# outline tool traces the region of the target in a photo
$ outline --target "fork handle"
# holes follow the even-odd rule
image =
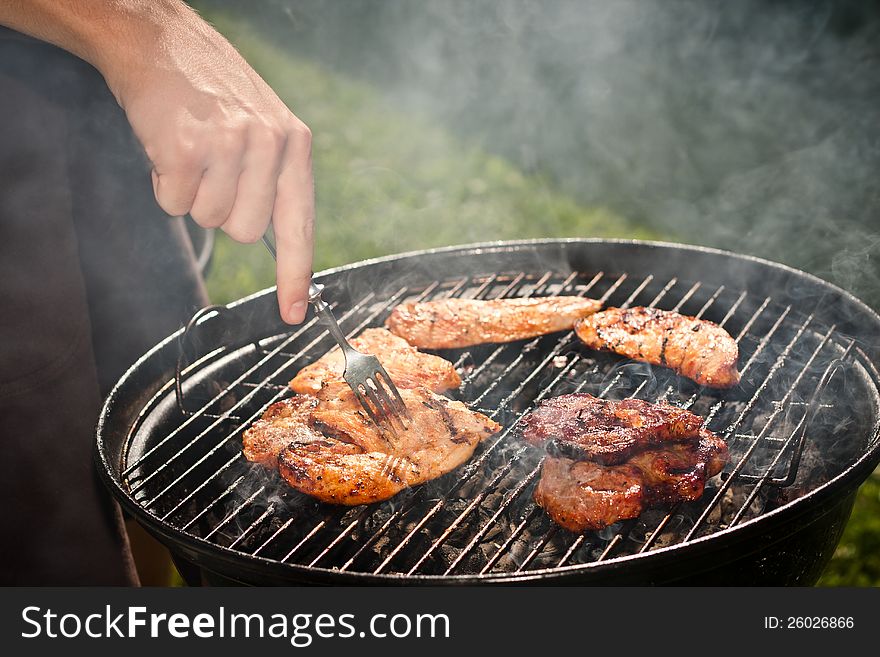
[[[340,328],[330,307],[322,298],[324,286],[310,281],[308,301],[314,306],[316,314],[319,319],[327,328],[334,339],[346,355],[352,350]],[[274,259],[277,259],[276,248],[266,232],[262,237],[262,241]]]
[[[314,306],[316,314],[319,320],[327,328],[331,335],[346,355],[347,359],[350,351],[353,351],[341,329],[329,305],[322,298],[322,294],[324,289],[323,285],[310,282],[308,301]]]

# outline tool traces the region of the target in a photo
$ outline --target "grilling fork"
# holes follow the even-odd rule
[[[380,431],[386,429],[396,435],[395,420],[403,429],[407,427],[405,419],[410,419],[409,413],[397,388],[376,356],[361,353],[353,348],[344,335],[329,305],[322,298],[324,286],[310,281],[308,302],[313,305],[318,318],[325,326],[344,354],[345,363],[343,377],[370,418]],[[274,259],[277,259],[275,246],[266,233],[261,239]]]

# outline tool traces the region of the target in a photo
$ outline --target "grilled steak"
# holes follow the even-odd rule
[[[703,493],[706,480],[721,471],[729,455],[725,442],[703,427],[703,419],[685,410],[665,403],[656,404],[634,399],[613,402],[579,392],[545,400],[518,424],[520,435],[530,444],[546,448],[551,455],[545,460],[534,496],[536,501],[560,525],[574,532],[600,529],[621,520],[635,518],[648,507],[698,499]]]
[[[578,321],[574,328],[579,338],[590,348],[614,352],[633,359],[668,367],[701,385],[718,388],[728,388],[738,384],[740,375],[737,369],[738,347],[733,338],[717,324],[674,312],[644,307],[626,309],[611,308]]]
[[[535,502],[544,509],[556,523],[573,532],[601,529],[620,520],[638,517],[645,507],[644,481],[637,467],[627,465],[603,466],[593,462],[556,457],[548,457],[543,465],[540,479],[534,494]]]
[[[702,494],[706,480],[721,471],[728,455],[726,443],[704,429],[697,445],[674,444],[660,449],[649,449],[635,455],[624,464],[608,466],[589,461],[578,461],[566,458],[550,457],[543,463],[541,476],[534,495],[537,504],[546,510],[554,521],[568,530],[579,533],[589,530],[599,530],[621,520],[637,518],[645,508],[661,505],[670,505],[676,502],[697,500]]]
[[[597,311],[602,304],[595,300],[571,296],[558,296],[541,298],[484,300],[462,299],[448,299],[419,303],[407,303],[396,306],[386,321],[388,329],[415,347],[433,349],[459,348],[484,343],[509,342],[572,328],[577,320]]]
[[[616,401],[601,399],[585,393],[574,393],[545,400],[522,420],[518,428],[523,439],[537,447],[546,447],[552,452],[579,460],[589,460],[608,465],[621,464],[637,451],[661,444],[683,443],[693,445],[698,442],[703,419],[685,410],[668,404],[655,404],[635,399]]]
[[[365,414],[350,389],[342,384],[324,387],[319,398],[303,397],[279,402],[268,409],[261,420],[244,433],[245,457],[270,465],[269,451],[276,448],[277,465],[282,476],[291,486],[324,502],[346,505],[355,505],[385,500],[407,487],[416,485],[437,477],[459,466],[469,458],[481,440],[498,431],[501,426],[481,414],[470,411],[464,404],[439,396],[424,388],[400,389],[411,418],[406,429],[398,429],[395,433],[379,431]]]
[[[381,328],[368,328],[351,341],[351,345],[362,353],[376,355],[398,388],[411,388],[423,386],[437,392],[458,388],[461,380],[452,363],[438,356],[422,353],[401,338]],[[289,385],[298,394],[316,394],[326,384],[342,381],[345,360],[342,352],[337,346],[315,362],[299,371]]]

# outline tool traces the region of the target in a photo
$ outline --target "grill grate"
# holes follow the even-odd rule
[[[280,562],[357,573],[427,575],[499,574],[593,563],[693,540],[759,516],[827,481],[865,448],[865,431],[847,431],[847,409],[837,389],[842,378],[858,386],[859,354],[852,341],[807,312],[760,295],[676,279],[635,278],[622,272],[501,272],[437,281],[417,288],[403,287],[385,296],[369,293],[338,314],[349,337],[381,322],[398,302],[459,296],[473,298],[527,297],[558,294],[592,296],[611,306],[650,305],[704,317],[722,324],[740,344],[742,385],[725,392],[700,388],[668,371],[585,349],[570,331],[515,343],[438,352],[459,367],[464,382],[456,395],[505,426],[478,449],[469,463],[449,474],[380,504],[353,508],[326,507],[288,488],[279,476],[247,463],[241,454],[241,433],[271,404],[291,394],[285,385],[298,369],[330,349],[331,340],[313,320],[289,334],[272,336],[236,348],[216,348],[187,366],[181,362],[176,379],[166,383],[145,407],[131,430],[123,458],[122,477],[129,493],[147,511],[180,531],[239,552]],[[576,536],[557,527],[531,499],[543,456],[514,438],[511,428],[539,399],[579,390],[614,399],[632,397],[678,404],[706,418],[707,426],[727,439],[732,456],[724,472],[709,482],[702,500],[651,511],[601,531]],[[198,333],[200,318],[194,318],[186,336]]]

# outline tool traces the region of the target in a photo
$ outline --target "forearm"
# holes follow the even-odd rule
[[[107,78],[112,88],[116,78],[121,79],[126,68],[147,64],[137,60],[135,44],[147,40],[161,44],[165,35],[174,31],[181,22],[194,22],[195,13],[180,0],[4,0],[0,5],[0,24],[57,46],[72,53],[93,65]]]

